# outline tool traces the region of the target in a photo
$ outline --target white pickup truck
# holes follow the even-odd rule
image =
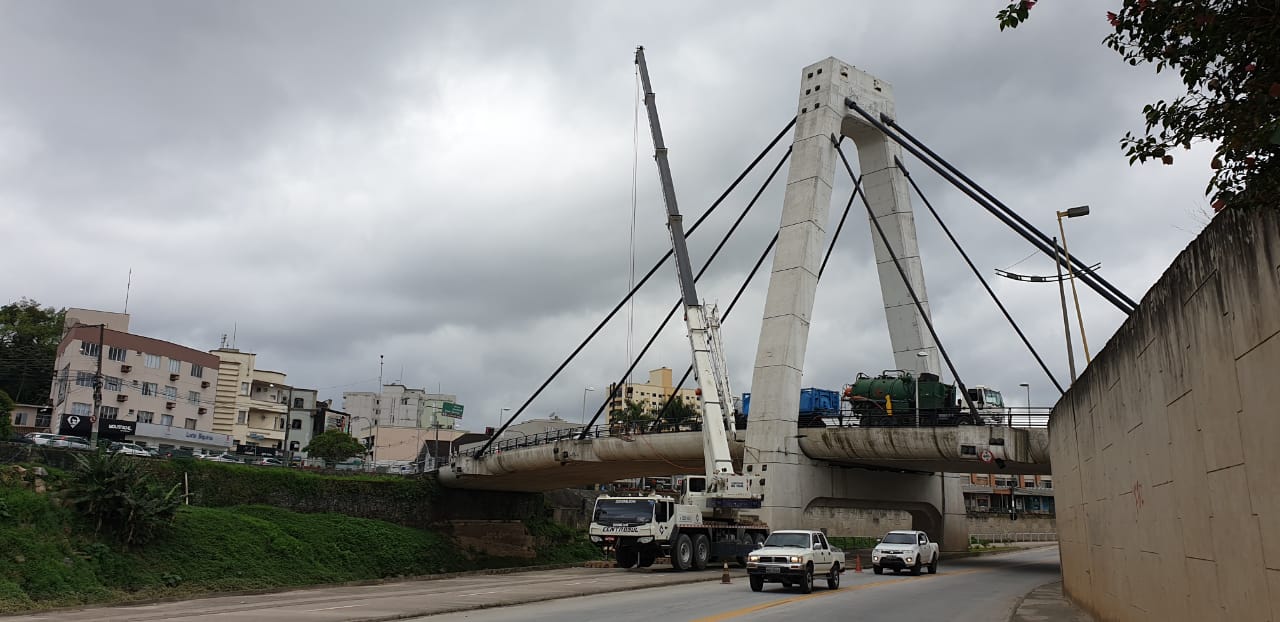
[[[909,569],[913,575],[919,575],[923,566],[931,574],[935,574],[937,570],[939,551],[937,543],[930,541],[924,531],[891,531],[883,537],[872,551],[872,560],[873,572],[878,575],[883,573],[884,568],[892,569],[896,573]]]
[[[762,591],[765,582],[781,583],[786,588],[796,584],[805,594],[813,591],[815,576],[825,576],[828,588],[832,590],[838,589],[845,564],[845,555],[841,550],[831,545],[822,532],[806,530],[773,531],[765,541],[763,547],[752,551],[747,558],[747,568],[750,586],[753,591]]]

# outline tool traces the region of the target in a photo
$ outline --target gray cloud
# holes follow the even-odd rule
[[[627,289],[632,161],[638,157],[637,270],[642,274],[668,247],[644,118],[633,149],[634,44],[646,44],[681,203],[691,222],[794,113],[799,68],[830,54],[892,82],[900,122],[1041,227],[1054,228],[1053,210],[1088,203],[1095,213],[1070,225],[1072,250],[1104,265],[1102,272],[1137,299],[1199,228],[1208,151],[1177,154],[1178,166],[1129,168],[1116,143],[1139,124],[1141,104],[1177,91],[1177,81],[1129,67],[1101,45],[1106,20],[1062,2],[1040,3],[1035,20],[1013,32],[996,31],[994,9],[945,2],[835,6],[825,3],[644,4],[412,3],[223,2],[7,3],[0,27],[0,212],[13,224],[7,251],[24,266],[5,275],[2,293],[55,305],[120,309],[128,269],[135,270],[130,305],[136,331],[206,349],[234,330],[239,347],[259,352],[259,362],[327,395],[375,387],[380,353],[387,360],[384,378],[459,394],[473,428],[493,423],[500,407],[519,406]],[[818,293],[805,384],[837,388],[860,371],[879,371],[891,360],[865,220],[857,205]],[[1037,405],[1053,401],[1048,385],[923,211],[917,211],[923,259],[936,320],[968,383],[994,384],[1016,399],[1018,382],[1031,382]],[[1032,249],[913,160],[910,168],[986,274],[1024,258]],[[579,417],[584,386],[602,388],[624,368],[628,347],[623,314],[529,411]],[[780,182],[762,200],[705,278],[704,295],[726,304],[778,223]],[[1066,374],[1056,290],[1003,281],[995,286],[1062,379]],[[767,266],[725,328],[736,389],[748,390]],[[664,269],[636,301],[635,350],[676,298],[675,277]],[[764,177],[754,174],[691,243],[700,263]],[[1123,318],[1087,291],[1081,302],[1095,353]],[[639,368],[688,366],[681,326],[672,326]],[[1053,264],[1037,256],[1018,269],[1048,274]],[[849,185],[841,180],[831,209],[837,218]]]

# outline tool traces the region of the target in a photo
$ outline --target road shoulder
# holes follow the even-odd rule
[[[1093,617],[1077,607],[1066,598],[1063,592],[1061,580],[1035,588],[1021,598],[1009,619],[1010,622],[1095,622]]]

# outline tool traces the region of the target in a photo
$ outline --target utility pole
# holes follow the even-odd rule
[[[1074,357],[1070,329],[1069,317],[1065,297],[1065,288],[1063,282],[1061,254],[1055,253],[1055,257],[1063,318],[1070,375],[1073,385],[1077,378],[1074,361]],[[1054,237],[1053,242],[1056,248],[1057,239]]]
[[[105,342],[105,324],[99,324],[99,346],[96,359],[96,370],[94,379],[93,408],[93,414],[91,418],[90,443],[95,449],[98,442],[98,419],[101,413],[102,390],[104,382],[102,369],[103,361],[103,351],[106,347]]]

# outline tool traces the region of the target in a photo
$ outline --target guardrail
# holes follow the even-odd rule
[[[970,542],[997,543],[1040,542],[1056,542],[1058,538],[1057,532],[1011,532],[1009,533],[977,534],[970,533]]]
[[[802,429],[827,428],[914,427],[955,427],[963,423],[960,418],[947,418],[940,421],[936,416],[923,413],[918,416],[913,413],[905,413],[892,416],[880,416],[865,421],[861,417],[846,412],[841,415],[808,418],[799,422]],[[679,432],[701,431],[700,422],[672,423],[661,422],[657,424],[648,423],[638,426],[614,425],[598,425],[587,428],[586,438],[624,437]],[[488,448],[491,453],[549,444],[582,436],[584,426],[573,427],[533,434],[513,432],[522,436],[515,438],[503,438],[496,441]],[[1043,412],[1017,413],[1002,415],[981,415],[983,426],[1047,429],[1049,416],[1047,407]],[[473,457],[480,451],[479,446],[458,452],[457,457]],[[737,426],[740,431],[745,429],[746,419],[740,419]]]

